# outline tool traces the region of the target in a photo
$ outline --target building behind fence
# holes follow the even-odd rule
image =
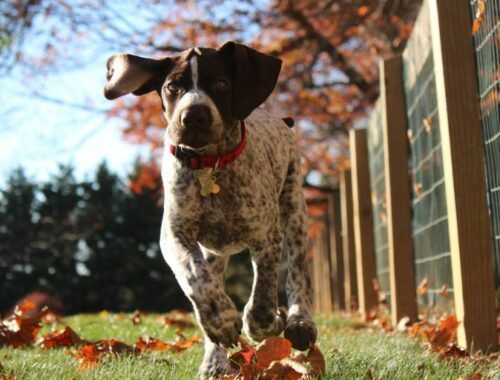
[[[366,314],[378,305],[367,289],[374,287],[373,292],[385,295],[395,324],[403,315],[415,320],[418,312],[425,315],[455,313],[460,322],[459,344],[470,349],[491,349],[497,346],[495,291],[500,292],[500,2],[471,0],[429,0],[424,2],[413,32],[401,57],[394,57],[381,64],[381,95],[371,114],[366,131],[351,131],[352,171],[341,176],[340,198],[331,197],[328,216],[330,237],[320,235],[331,251],[326,254],[319,240],[316,248],[322,254],[313,258],[329,265],[329,271],[316,263],[313,274],[316,293],[322,292],[321,285],[325,281],[331,281],[331,302],[321,301],[316,310],[328,309],[330,304],[340,307],[360,303],[360,310]],[[371,256],[375,265],[373,279],[367,267]],[[352,280],[352,265],[358,265],[356,285]],[[355,231],[356,245],[349,241],[352,227]],[[371,198],[371,207],[363,207],[362,199]],[[342,288],[346,292],[339,292],[338,278],[343,278]],[[362,231],[367,225],[373,230],[373,234]],[[364,149],[368,158],[366,164],[362,159]],[[360,166],[360,162],[369,169],[369,174]],[[358,289],[354,295],[348,289]],[[368,214],[371,223],[365,223]]]

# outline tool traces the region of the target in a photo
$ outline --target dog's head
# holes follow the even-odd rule
[[[160,95],[165,116],[168,122],[167,134],[171,143],[199,149],[211,144],[217,144],[224,136],[225,132],[234,126],[237,120],[243,120],[269,96],[276,84],[281,66],[281,60],[234,42],[228,42],[218,49],[196,48],[187,50],[178,56],[159,59],[149,59],[127,54],[119,54],[111,56],[107,63],[107,82],[104,92],[105,98],[114,99],[129,93],[140,95],[155,91]]]

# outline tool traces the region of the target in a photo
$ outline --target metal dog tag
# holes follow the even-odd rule
[[[205,197],[213,193],[216,194],[220,191],[220,187],[215,181],[214,170],[210,168],[203,169],[194,170],[194,175],[198,180],[200,184],[201,188],[200,193],[203,197]]]

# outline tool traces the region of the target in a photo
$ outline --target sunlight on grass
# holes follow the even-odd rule
[[[317,317],[319,329],[319,346],[325,355],[327,366],[327,372],[324,379],[416,379],[456,379],[479,372],[486,378],[500,379],[500,361],[481,360],[452,360],[440,361],[436,355],[427,352],[419,343],[400,334],[375,331],[340,315],[321,315]],[[0,349],[0,363],[4,366],[3,374],[14,373],[17,379],[37,380],[42,379],[164,379],[195,379],[198,367],[202,359],[203,345],[197,344],[182,353],[158,352],[127,356],[118,356],[112,359],[105,359],[92,369],[78,370],[78,362],[71,354],[75,349],[58,349],[44,350],[40,348],[11,349],[7,348]],[[175,328],[164,326],[162,315],[151,314],[143,316],[141,323],[134,325],[131,321],[131,315],[105,313],[90,315],[80,315],[64,318],[60,325],[69,325],[84,339],[91,341],[102,339],[116,339],[129,344],[135,343],[139,336],[148,335],[169,342],[175,341]],[[201,334],[198,329],[186,329],[182,332],[187,336]],[[45,334],[50,329],[45,326],[41,334]]]

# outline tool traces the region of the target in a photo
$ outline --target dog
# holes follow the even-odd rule
[[[280,59],[231,41],[217,49],[192,48],[174,57],[151,59],[125,54],[112,55],[107,62],[107,81],[104,92],[106,98],[113,99],[129,93],[141,95],[154,91],[160,96],[167,124],[162,169],[165,197],[160,242],[162,253],[182,289],[193,305],[196,318],[205,335],[205,352],[199,375],[202,379],[215,377],[224,372],[228,364],[227,349],[238,344],[241,328],[253,342],[259,342],[270,336],[279,335],[282,331],[296,349],[304,350],[316,341],[317,331],[311,315],[311,284],[305,263],[307,244],[307,211],[302,189],[302,177],[300,171],[300,153],[293,133],[287,125],[291,120],[281,119],[258,107],[269,97],[277,82],[282,63]],[[224,291],[224,272],[229,257],[246,249],[250,249],[254,273],[252,292],[242,317]],[[280,260],[286,244],[288,255],[288,270],[287,285],[288,315],[278,307],[277,284]]]

